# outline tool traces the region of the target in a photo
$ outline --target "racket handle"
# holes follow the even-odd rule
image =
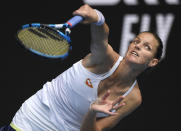
[[[71,28],[78,24],[79,23],[83,20],[83,17],[81,16],[77,16],[79,15],[72,17],[71,19],[66,22],[70,27]]]

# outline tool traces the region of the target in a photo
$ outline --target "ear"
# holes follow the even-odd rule
[[[149,62],[148,66],[151,67],[153,67],[157,65],[159,61],[158,59],[154,58]]]

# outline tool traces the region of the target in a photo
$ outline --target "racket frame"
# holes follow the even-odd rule
[[[50,58],[56,58],[54,59],[58,58],[65,59],[68,55],[70,50],[72,50],[72,46],[70,45],[71,41],[69,34],[70,33],[66,33],[66,35],[59,30],[60,29],[65,28],[69,28],[69,25],[67,23],[63,24],[46,24],[34,23],[30,23],[32,24],[28,24],[22,25],[21,30],[24,29],[32,27],[39,28],[45,28],[45,27],[50,29],[54,31],[62,37],[68,42],[69,46],[69,52],[68,50],[65,54],[61,55],[55,55],[57,56],[49,55],[45,54],[35,50],[31,48],[28,48],[22,44],[21,40],[17,37],[17,38],[19,42],[19,44],[20,42],[22,46],[33,53],[39,55],[43,57]]]
[[[32,27],[39,28],[43,27],[43,26],[48,28],[56,32],[57,33],[66,40],[69,45],[69,49],[65,54],[61,55],[55,55],[57,56],[49,55],[45,54],[35,50],[31,48],[25,47],[24,45],[18,37],[17,38],[19,42],[24,47],[30,51],[38,55],[49,58],[60,58],[65,59],[68,55],[70,50],[72,50],[72,46],[70,46],[71,41],[70,36],[69,37],[71,31],[70,28],[74,27],[76,25],[82,21],[83,21],[84,18],[82,16],[76,15],[78,16],[75,16],[68,20],[66,23],[62,24],[45,24],[35,23],[27,24],[23,25],[21,30],[27,28]],[[59,29],[65,29],[65,34],[60,31]]]

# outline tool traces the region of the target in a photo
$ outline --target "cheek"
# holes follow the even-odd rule
[[[145,63],[146,64],[150,62],[150,61],[153,57],[152,53],[145,51],[146,52],[142,52],[141,55],[140,59],[140,63],[144,64]]]
[[[131,45],[131,43],[128,47],[127,51],[128,51],[133,48]]]

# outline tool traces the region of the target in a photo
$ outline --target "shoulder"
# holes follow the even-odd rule
[[[106,48],[106,53],[102,54],[101,55],[101,51],[99,55],[96,55],[92,53],[88,54],[87,56],[83,58],[83,65],[86,67],[93,67],[98,66],[107,65],[107,67],[112,67],[112,66],[116,61],[117,59],[120,55],[116,52],[115,52],[111,46],[111,45],[108,44]]]
[[[138,82],[137,82],[134,87],[133,89],[128,96],[125,97],[126,104],[127,103],[131,104],[136,107],[140,105],[142,102],[142,97],[141,92],[139,87]]]

